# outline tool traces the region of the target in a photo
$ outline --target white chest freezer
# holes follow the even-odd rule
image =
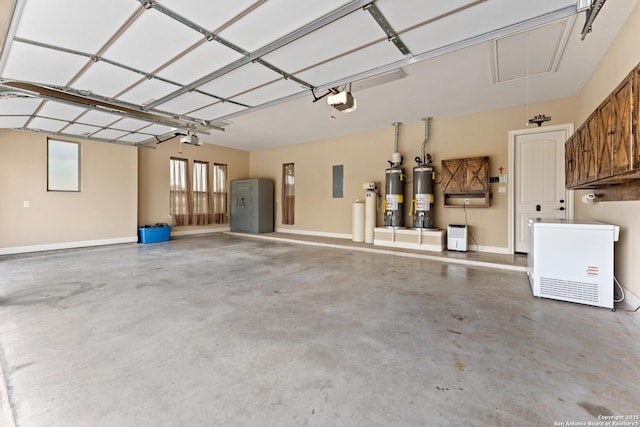
[[[535,296],[604,307],[613,308],[614,260],[614,242],[618,240],[619,226],[588,220],[571,220],[529,219],[531,237],[528,258],[528,274],[534,297]]]

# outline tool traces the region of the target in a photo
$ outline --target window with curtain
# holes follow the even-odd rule
[[[208,172],[209,166],[209,162],[198,161],[194,161],[193,167],[192,188],[192,225],[200,225],[211,224],[213,221],[213,212],[209,189],[209,176]]]
[[[172,217],[172,225],[176,226],[187,225],[190,223],[191,201],[189,196],[188,169],[188,159],[170,158],[170,206]]]
[[[224,224],[228,222],[227,201],[228,197],[227,192],[227,164],[214,164],[213,175],[213,210],[214,222],[217,224]]]
[[[294,224],[295,191],[295,184],[294,163],[290,163],[286,164],[283,164],[282,183],[282,224],[287,224],[291,225]]]

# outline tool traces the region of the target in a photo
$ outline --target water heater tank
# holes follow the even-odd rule
[[[414,228],[434,228],[434,212],[433,208],[435,199],[434,194],[434,170],[432,166],[421,165],[413,168],[413,192],[414,202],[412,219]]]
[[[404,171],[402,168],[394,166],[386,169],[385,208],[384,217],[384,225],[387,227],[404,227],[404,220],[403,216],[404,212],[404,187],[403,189]]]

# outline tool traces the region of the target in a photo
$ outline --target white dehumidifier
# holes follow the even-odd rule
[[[465,225],[450,224],[448,227],[447,238],[447,249],[457,251],[467,251],[467,226]]]

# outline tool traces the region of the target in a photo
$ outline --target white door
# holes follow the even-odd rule
[[[514,177],[514,246],[515,252],[529,253],[529,232],[528,219],[533,218],[568,218],[570,213],[568,209],[568,202],[565,187],[564,158],[564,144],[570,135],[568,128],[562,129],[551,129],[542,127],[537,129],[524,130],[515,134],[514,145],[515,164]]]

